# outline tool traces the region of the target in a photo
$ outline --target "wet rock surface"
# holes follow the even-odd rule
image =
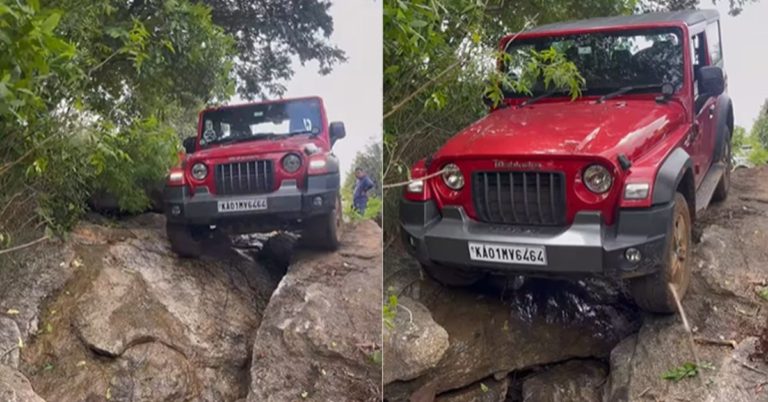
[[[292,265],[271,298],[254,341],[250,388],[248,402],[305,400],[312,401],[375,401],[380,399],[381,369],[379,358],[381,351],[381,230],[373,221],[364,221],[347,231],[342,249],[338,252],[315,257],[303,256],[298,263]]]
[[[677,315],[665,316],[640,313],[623,295],[619,285],[598,281],[569,282],[549,280],[529,280],[518,290],[498,278],[468,289],[442,287],[427,277],[413,260],[397,250],[387,250],[384,288],[401,297],[406,296],[426,306],[434,320],[449,333],[449,347],[437,365],[413,380],[385,382],[385,396],[389,402],[411,400],[428,401],[473,394],[482,382],[509,380],[504,401],[672,401],[768,401],[768,365],[758,350],[764,341],[758,338],[768,324],[768,301],[757,295],[768,284],[768,184],[768,168],[733,172],[730,198],[723,203],[711,206],[696,224],[702,241],[694,247],[693,280],[683,304],[694,333],[695,353],[691,351],[690,340]],[[699,375],[675,382],[663,379],[663,374],[686,363],[701,362]]]
[[[13,326],[17,327],[22,346],[19,354],[8,353],[2,363],[13,365],[16,357],[22,377],[28,378],[32,389],[46,401],[241,401],[248,396],[251,363],[255,340],[271,295],[279,284],[270,273],[276,272],[269,261],[259,257],[258,249],[237,250],[222,242],[209,244],[200,260],[179,259],[171,252],[164,233],[164,217],[156,214],[146,214],[116,223],[96,216],[78,226],[65,242],[51,241],[0,263],[10,273],[8,282],[0,285],[0,306],[6,317],[0,317],[0,343],[3,347],[17,341]],[[322,252],[310,257],[298,252],[297,260],[329,257]],[[334,281],[328,281],[328,293],[341,293],[341,289],[333,289]],[[335,322],[321,320],[320,324],[334,328]]]

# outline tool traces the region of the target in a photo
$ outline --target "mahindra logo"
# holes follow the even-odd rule
[[[232,162],[243,161],[249,161],[253,159],[254,157],[253,155],[249,155],[247,156],[236,156],[230,157],[229,156],[228,161]]]
[[[516,161],[511,161],[493,160],[494,167],[498,169],[516,169],[537,170],[542,168],[542,163],[529,161],[524,162]]]

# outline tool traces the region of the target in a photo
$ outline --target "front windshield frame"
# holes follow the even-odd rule
[[[227,143],[287,138],[296,135],[307,135],[318,136],[324,132],[325,118],[323,111],[322,101],[318,98],[300,98],[238,105],[206,110],[200,113],[198,133],[199,145],[203,148]]]
[[[677,58],[674,62],[676,68],[668,71],[675,77],[663,77],[657,82],[650,82],[650,80],[623,80],[617,79],[603,80],[603,85],[590,86],[589,70],[585,69],[578,60],[572,60],[573,54],[566,54],[566,58],[575,62],[586,82],[582,89],[582,96],[598,96],[607,94],[628,86],[647,86],[651,84],[660,84],[655,88],[643,88],[631,92],[631,94],[648,93],[661,94],[661,84],[667,82],[673,84],[675,94],[682,91],[688,78],[686,73],[687,57],[684,30],[678,26],[664,26],[660,27],[639,27],[616,29],[607,29],[584,32],[568,32],[564,33],[556,32],[544,34],[524,35],[505,43],[503,49],[505,53],[516,52],[523,48],[541,50],[549,49],[553,43],[596,37],[623,37],[663,35],[675,36],[674,53]],[[553,91],[553,87],[545,88],[539,80],[530,93],[515,92],[510,90],[504,90],[505,98],[522,99],[536,97]],[[563,96],[567,96],[567,90],[558,91],[554,90],[553,98],[561,92]],[[508,72],[510,66],[504,65],[499,65],[500,70]],[[515,79],[514,74],[510,74],[510,79]],[[632,57],[636,56],[640,52],[637,51]],[[638,69],[635,73],[645,71]],[[611,85],[604,84],[609,81]]]

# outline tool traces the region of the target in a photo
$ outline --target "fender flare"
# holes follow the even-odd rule
[[[733,116],[733,108],[731,99],[727,94],[723,94],[718,97],[716,105],[717,121],[715,147],[713,154],[713,161],[720,161],[724,141],[730,141],[734,127]]]
[[[675,148],[667,157],[657,172],[653,188],[652,201],[653,205],[665,204],[673,201],[678,187],[686,172],[692,169],[692,162],[689,154],[683,148]]]

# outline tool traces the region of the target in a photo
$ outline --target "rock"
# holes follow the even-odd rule
[[[442,394],[435,399],[435,402],[505,402],[509,385],[509,379],[505,377],[501,380],[497,380],[490,378],[459,390]]]
[[[28,379],[18,371],[10,367],[4,365],[0,365],[0,399],[4,402],[46,402],[34,392]]]
[[[19,362],[19,343],[22,339],[20,331],[15,321],[9,318],[0,316],[0,352],[2,355],[0,358],[0,363],[14,368],[18,368]]]
[[[316,253],[314,258],[305,258],[292,266],[273,294],[266,309],[253,346],[249,402],[302,400],[313,401],[357,401],[380,400],[381,368],[375,357],[381,346],[381,302],[382,298],[381,265],[381,231],[373,221],[364,221],[351,228],[347,228],[339,252],[323,254]]]
[[[422,375],[438,363],[449,346],[448,333],[433,320],[429,311],[421,304],[407,297],[401,297],[398,301],[398,311],[393,323],[393,328],[384,327],[384,385],[396,381],[404,381],[413,379]]]
[[[178,259],[169,249],[161,216],[150,214],[122,222],[118,227],[88,224],[80,225],[66,245],[78,256],[73,278],[54,296],[45,310],[43,330],[22,352],[27,363],[22,365],[38,393],[50,400],[100,400],[110,393],[113,400],[128,400],[130,395],[137,400],[182,400],[213,401],[234,400],[245,397],[248,391],[246,380],[253,340],[273,285],[266,270],[225,247],[211,245],[200,260]]]
[[[181,353],[157,342],[151,342],[134,346],[124,353],[120,361],[118,370],[112,378],[110,384],[111,401],[151,402],[158,401],[178,401],[192,399],[195,393],[195,374],[186,359]]]
[[[602,387],[605,382],[607,372],[604,364],[591,360],[573,360],[555,366],[540,373],[535,374],[524,380],[523,385],[523,402],[555,402],[564,401],[601,402]]]
[[[385,389],[385,397],[393,400],[407,400],[409,395],[427,383],[436,382],[437,394],[474,384],[490,376],[500,377],[506,373],[575,358],[606,357],[619,341],[635,331],[639,323],[633,310],[617,305],[601,304],[589,299],[589,294],[559,282],[528,282],[507,301],[502,301],[498,295],[479,292],[475,289],[443,288],[428,280],[412,288],[421,295],[420,301],[428,307],[435,321],[447,331],[451,344],[436,367],[425,375],[409,382],[398,382]]]

